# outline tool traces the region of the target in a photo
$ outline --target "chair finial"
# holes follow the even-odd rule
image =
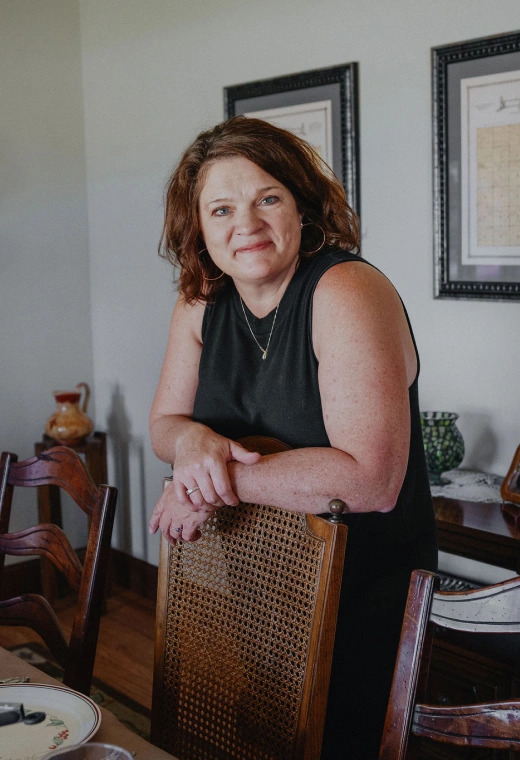
[[[340,499],[333,499],[329,501],[328,506],[331,515],[328,522],[335,523],[342,523],[341,514],[346,510],[347,506],[345,502]]]

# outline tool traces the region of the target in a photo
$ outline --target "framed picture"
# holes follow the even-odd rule
[[[360,214],[358,78],[358,63],[351,63],[337,66],[236,85],[224,88],[224,106],[226,118],[242,115],[260,118],[290,131],[305,139],[314,147],[344,185],[348,202],[358,215]]]
[[[513,502],[520,505],[520,446],[519,444],[514,456],[508,472],[501,486],[500,492],[503,500],[506,501]]]
[[[433,171],[435,296],[441,298],[520,299],[520,32],[516,32],[432,48],[433,100]]]

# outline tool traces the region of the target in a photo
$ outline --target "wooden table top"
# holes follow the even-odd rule
[[[502,510],[502,503],[474,502],[437,496],[433,499],[436,518],[438,522],[499,536],[520,542],[520,527],[511,516]]]
[[[438,496],[434,496],[433,501],[439,537],[439,549],[520,572],[520,524],[509,514],[502,509],[502,503],[476,502]]]
[[[121,747],[134,754],[137,760],[177,760],[173,756],[159,749],[129,730],[110,712],[101,707],[102,718],[100,727],[91,741],[103,742]],[[6,650],[0,647],[0,679],[15,677],[29,677],[33,683],[38,683],[63,686],[62,684]]]

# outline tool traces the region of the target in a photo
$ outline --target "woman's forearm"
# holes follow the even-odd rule
[[[328,511],[328,504],[331,499],[338,498],[344,501],[349,512],[388,512],[394,507],[404,478],[405,468],[401,466],[362,466],[351,456],[338,448],[303,448],[262,457],[256,464],[246,466],[238,462],[227,463],[233,489],[242,502],[264,503],[286,509],[317,514]]]
[[[210,430],[200,423],[195,422],[189,417],[181,415],[165,415],[157,418],[150,425],[150,433],[152,448],[156,456],[163,461],[174,465],[180,443],[182,445],[182,437],[196,428]]]

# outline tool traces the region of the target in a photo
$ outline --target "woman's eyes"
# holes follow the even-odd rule
[[[213,210],[212,214],[217,217],[221,217],[229,215],[231,211],[230,207],[224,206],[226,207],[219,207]],[[259,203],[260,206],[265,205],[273,205],[280,200],[278,196],[267,196],[261,199]]]

